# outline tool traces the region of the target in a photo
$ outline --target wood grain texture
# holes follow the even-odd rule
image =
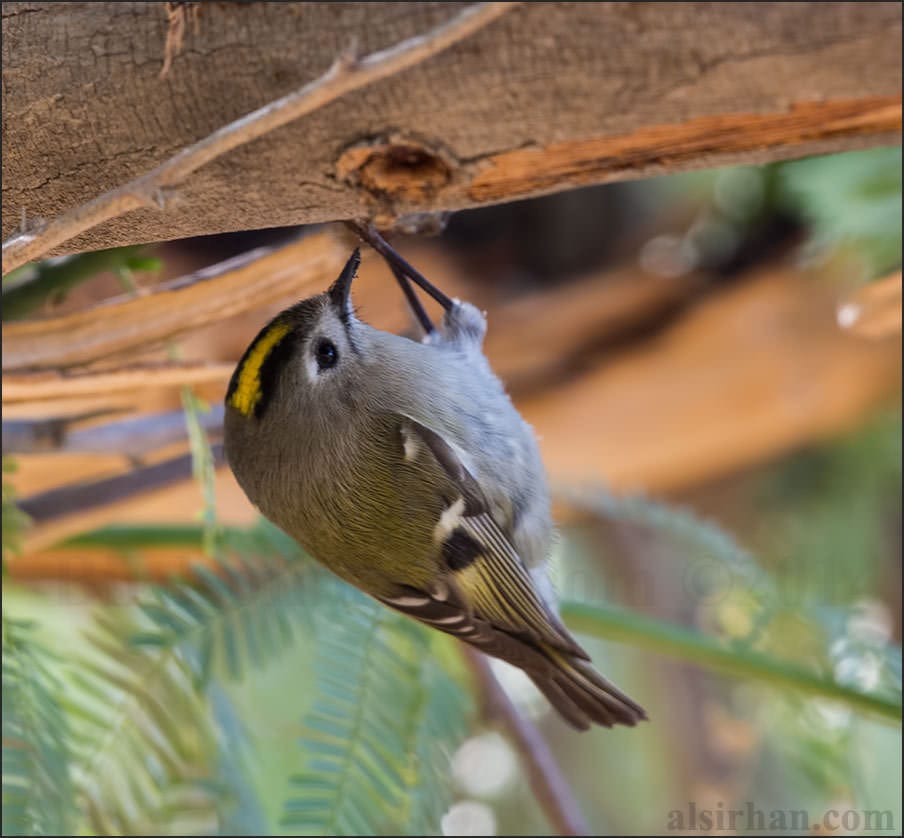
[[[189,176],[205,165],[328,106],[348,94],[422,64],[454,44],[471,36],[518,5],[510,2],[474,3],[446,22],[423,33],[366,56],[360,56],[354,46],[341,52],[326,73],[298,89],[232,121],[183,149],[145,173],[72,208],[49,221],[31,226],[2,243],[4,275],[61,247],[73,239],[111,220],[143,207],[165,208]],[[192,18],[198,19],[200,3],[167,5],[170,27],[167,38],[165,63],[160,78],[166,77],[174,54],[181,49],[183,23],[190,5]]]
[[[491,156],[487,165],[468,185],[468,197],[479,203],[507,200],[567,186],[576,186],[616,179],[620,173],[664,174],[685,166],[715,166],[739,156],[745,160],[764,152],[769,158],[770,150],[802,146],[892,133],[900,128],[902,113],[900,96],[850,100],[794,104],[787,113],[764,114],[742,113],[693,118],[682,124],[644,127],[630,134],[556,143],[538,150],[524,149]]]
[[[894,3],[651,3],[525,4],[429,62],[348,96],[197,171],[166,212],[143,208],[69,242],[67,251],[209,233],[370,215],[387,220],[407,212],[498,202],[584,184],[698,167],[777,159],[900,141],[901,5]],[[162,3],[6,3],[3,7],[3,237],[16,231],[22,218],[50,218],[152,168],[184,146],[322,74],[354,38],[367,54],[434,27],[465,6],[460,3],[207,3],[165,79],[160,79],[167,20]]]

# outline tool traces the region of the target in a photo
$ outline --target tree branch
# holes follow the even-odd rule
[[[36,525],[95,509],[138,493],[150,492],[179,482],[191,476],[192,458],[190,453],[147,466],[141,467],[117,476],[87,483],[63,486],[22,500],[18,505]],[[222,444],[213,444],[211,448],[215,464],[222,465],[224,461]]]
[[[131,458],[139,458],[171,444],[186,442],[188,437],[184,412],[177,410],[127,418],[88,428],[72,428],[73,423],[85,417],[75,417],[71,419],[53,419],[28,422],[16,421],[4,422],[2,428],[2,455],[41,453],[53,451],[64,453],[118,454]],[[224,406],[218,403],[213,405],[198,418],[207,435],[217,438],[222,437]]]
[[[63,214],[34,232],[23,232],[5,241],[2,247],[2,269],[5,274],[101,223],[139,208],[155,205],[162,209],[166,205],[167,191],[178,184],[194,171],[224,154],[320,108],[348,93],[419,64],[479,30],[509,10],[514,3],[485,3],[468,7],[450,21],[425,34],[408,39],[388,49],[376,52],[360,60],[351,51],[339,56],[325,75],[301,88],[227,125],[178,153],[146,174],[135,179]]]
[[[324,232],[304,236],[299,240],[280,247],[256,249],[156,287],[150,293],[113,299],[87,309],[61,316],[4,324],[2,338],[2,372],[65,368],[109,358],[126,359],[128,352],[160,345],[166,340],[260,307],[314,293],[334,280],[346,258],[344,247],[332,234]]]
[[[3,409],[18,403],[63,400],[75,397],[87,397],[96,398],[115,394],[132,393],[139,394],[151,388],[170,387],[209,383],[225,383],[235,369],[235,363],[169,362],[154,364],[137,364],[107,371],[67,375],[57,372],[3,374]],[[99,401],[98,410],[103,405]]]
[[[612,180],[634,179],[689,169],[757,163],[901,142],[901,5],[886,2],[762,3],[754,17],[743,4],[602,3],[528,3],[485,30],[409,71],[352,93],[198,171],[165,214],[148,209],[102,223],[50,252],[67,253],[243,229],[286,226],[367,217],[386,227],[407,214],[454,210]],[[363,55],[431,30],[467,4],[413,3],[208,4],[200,35],[174,61],[165,83],[158,78],[165,24],[155,7],[80,3],[57,15],[57,4],[36,1],[27,13],[3,16],[3,59],[16,83],[4,88],[3,239],[19,233],[20,211],[47,219],[134,178],[213,131],[322,75],[352,31],[360,34]],[[87,122],[100,127],[92,144],[67,127]],[[88,100],[68,93],[90,82],[96,94]]]
[[[580,808],[545,741],[533,724],[518,711],[492,672],[489,661],[482,653],[469,647],[464,647],[465,658],[479,686],[486,708],[487,715],[499,721],[511,738],[520,756],[532,789],[549,822],[558,835],[591,835]]]

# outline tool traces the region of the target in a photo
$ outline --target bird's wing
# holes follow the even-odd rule
[[[460,493],[443,513],[435,529],[443,570],[432,591],[416,592],[407,589],[394,599],[387,598],[386,603],[422,621],[469,640],[496,629],[589,661],[588,656],[571,636],[537,591],[530,573],[502,528],[492,515],[479,483],[466,467],[455,449],[441,435],[410,417],[401,417],[401,431],[406,449],[411,451],[422,445],[450,479]]]
[[[460,494],[443,512],[435,532],[441,536],[440,554],[444,568],[428,590],[402,585],[392,595],[378,597],[385,604],[439,630],[451,634],[490,655],[502,659],[525,671],[568,723],[581,730],[595,723],[610,727],[614,724],[633,725],[646,717],[643,709],[595,670],[588,657],[536,591],[530,574],[491,512],[479,484],[455,450],[441,435],[409,417],[403,417],[400,427],[407,460],[427,455],[449,478]]]

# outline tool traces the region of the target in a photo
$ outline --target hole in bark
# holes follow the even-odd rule
[[[452,176],[452,166],[441,154],[416,141],[406,140],[390,140],[354,147],[345,151],[337,163],[337,172],[342,179],[353,182],[376,195],[415,201],[436,193],[450,181]]]

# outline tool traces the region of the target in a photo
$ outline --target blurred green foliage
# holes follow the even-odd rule
[[[144,248],[137,246],[102,250],[50,259],[37,263],[27,264],[3,277],[2,296],[2,321],[6,322],[23,319],[48,304],[58,304],[77,286],[92,279],[102,272],[157,272],[161,266],[159,260],[141,255]]]
[[[291,793],[284,806],[283,825],[303,834],[320,835],[419,835],[433,833],[451,799],[444,763],[450,746],[461,744],[470,726],[471,704],[468,694],[444,666],[434,647],[448,643],[448,639],[431,633],[345,587],[344,620],[319,627],[319,641],[315,654],[316,698],[304,719],[305,732],[299,744],[303,755],[303,769],[290,777]]]
[[[795,605],[845,603],[883,589],[886,558],[899,541],[895,515],[901,506],[902,467],[901,412],[890,411],[873,419],[864,429],[829,446],[814,447],[795,453],[759,484],[755,499],[757,506],[766,510],[770,526],[760,534],[761,552],[770,558],[774,571],[780,575],[786,600]]]
[[[72,747],[78,795],[69,814],[90,834],[127,834],[158,830],[224,832],[255,812],[256,831],[284,830],[296,834],[426,834],[437,831],[438,818],[454,793],[445,761],[473,728],[473,709],[451,641],[375,604],[308,561],[285,535],[264,522],[250,530],[223,530],[218,547],[219,575],[199,566],[191,580],[139,590],[135,607],[102,609],[59,673],[76,736]],[[651,654],[673,655],[734,676],[778,685],[770,725],[784,719],[784,736],[765,735],[784,754],[783,771],[796,761],[802,776],[822,789],[837,783],[844,752],[857,737],[827,737],[812,732],[822,717],[794,695],[820,695],[842,701],[841,708],[880,712],[894,720],[900,713],[900,682],[893,675],[878,693],[879,683],[845,683],[833,669],[833,648],[857,614],[849,608],[839,610],[841,631],[826,639],[819,607],[801,617],[797,630],[815,636],[822,653],[817,661],[804,657],[796,670],[780,610],[772,612],[757,644],[770,650],[769,634],[777,629],[785,645],[771,656],[732,648],[731,634],[719,643],[684,629],[604,607],[565,604],[564,616],[579,631],[625,642]],[[741,573],[722,576],[725,598],[710,588],[706,599],[724,605],[742,584],[756,583],[760,594],[748,602],[755,612],[763,608],[763,580],[775,584],[730,537],[682,512],[645,501],[614,499],[599,493],[600,512],[615,521],[655,529],[691,561],[720,556]],[[164,544],[203,545],[204,527],[109,528],[72,540],[68,548],[109,543],[124,551]],[[222,731],[213,696],[255,746],[229,750],[229,778],[223,777]],[[642,727],[638,771],[645,776],[660,746],[642,741],[652,735]],[[870,648],[879,663],[892,652],[880,637]],[[284,725],[296,726],[297,748],[287,748]],[[849,645],[844,654],[862,666],[861,651]],[[611,673],[616,667],[594,648],[594,657]],[[604,737],[625,736],[625,731],[605,731]],[[609,799],[609,815],[620,807]]]
[[[34,636],[29,622],[8,617],[5,613],[2,619],[2,831],[4,835],[64,835],[70,833],[75,813],[72,789],[69,719],[62,706],[62,692],[54,671],[60,664]]]
[[[857,251],[864,260],[870,277],[878,276],[900,266],[902,257],[902,148],[887,148],[817,157],[776,165],[779,176],[778,202],[787,209],[800,215],[810,226],[813,246],[821,249],[834,246],[842,246]]]
[[[806,251],[815,258],[843,251],[856,257],[863,266],[863,280],[871,280],[900,267],[902,259],[902,148],[898,146],[751,166],[693,172],[653,179],[642,185],[650,201],[664,195],[675,201],[691,203],[697,207],[696,219],[684,237],[697,253],[698,264],[703,267],[728,266],[752,245],[756,252],[768,249],[777,219],[800,226],[807,233]]]

